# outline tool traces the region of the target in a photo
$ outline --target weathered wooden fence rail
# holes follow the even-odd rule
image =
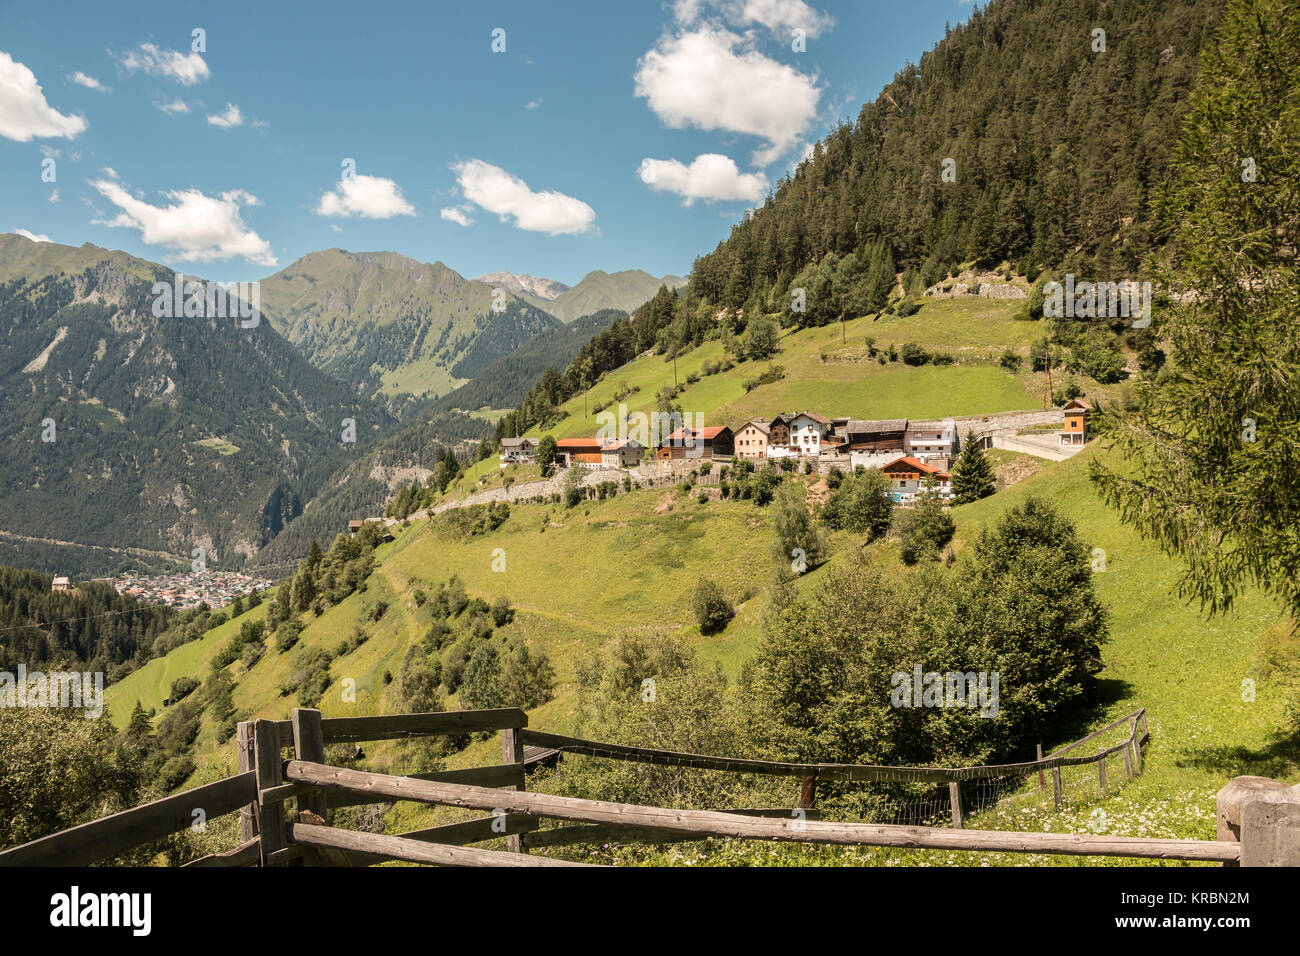
[[[351,718],[323,718],[317,710],[295,709],[289,721],[248,721],[238,725],[239,774],[0,852],[0,865],[86,865],[189,827],[200,813],[205,819],[240,811],[241,839],[236,848],[192,861],[187,866],[369,865],[391,859],[450,866],[555,866],[565,862],[528,854],[528,849],[617,840],[659,842],[726,837],[845,845],[1172,859],[1250,865],[1300,865],[1300,789],[1262,778],[1239,777],[1220,791],[1217,841],[1144,839],[1085,834],[1028,833],[961,829],[960,782],[1009,775],[1059,775],[1060,768],[1098,763],[1103,787],[1105,757],[1121,752],[1130,771],[1142,764],[1142,747],[1149,738],[1143,709],[1135,711],[1081,740],[1032,762],[973,768],[890,767],[772,762],[655,750],[530,731],[523,710],[505,709]],[[729,772],[798,776],[804,780],[805,805],[816,780],[948,783],[954,802],[954,829],[821,820],[810,806],[788,810],[678,810],[532,793],[525,790],[525,744],[560,752]],[[502,764],[400,777],[325,764],[326,743],[398,739],[499,730]],[[329,808],[404,800],[487,812],[489,816],[390,836],[346,830],[326,823]],[[1128,722],[1128,738],[1095,754],[1067,755]],[[505,837],[506,852],[464,846]],[[548,817],[571,825],[540,829]],[[285,800],[296,800],[294,818],[287,817]]]
[[[822,763],[808,764],[710,756],[607,743],[524,729],[521,733],[524,744],[593,757],[722,772],[802,777],[801,807],[812,808],[818,781],[945,784],[954,828],[962,828],[964,819],[960,784],[964,782],[1038,774],[1040,789],[1045,789],[1045,771],[1052,771],[1055,807],[1060,810],[1063,802],[1062,767],[1080,767],[1096,763],[1101,792],[1106,792],[1106,760],[1113,755],[1122,754],[1127,780],[1141,770],[1142,748],[1149,740],[1144,707],[1121,717],[1083,738],[1044,757],[1026,762],[958,768],[879,766]],[[1128,724],[1128,736],[1109,747],[1099,747],[1095,753],[1066,757],[1066,753]]]

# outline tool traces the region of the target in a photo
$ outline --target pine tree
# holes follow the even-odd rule
[[[145,748],[152,732],[151,723],[148,714],[137,699],[124,733],[126,740],[136,747]]]
[[[1127,461],[1120,468],[1094,463],[1092,476],[1124,521],[1187,563],[1181,589],[1212,611],[1228,610],[1239,591],[1255,584],[1283,599],[1292,615],[1300,615],[1300,536],[1300,484],[1296,480],[1296,436],[1300,431],[1300,342],[1296,335],[1296,224],[1300,219],[1296,157],[1300,155],[1300,13],[1292,0],[1231,0],[1217,40],[1205,58],[1176,153],[1172,178],[1156,204],[1157,217],[1178,255],[1155,275],[1161,287],[1195,291],[1156,313],[1159,337],[1171,342],[1170,372],[1144,390],[1142,407],[1121,417],[1113,434]]]
[[[980,439],[973,434],[968,436],[953,466],[952,473],[952,489],[958,503],[969,503],[990,495],[995,491],[995,480],[992,468],[980,447]]]

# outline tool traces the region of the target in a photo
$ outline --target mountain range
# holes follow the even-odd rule
[[[467,279],[440,262],[423,263],[392,252],[355,252],[331,249],[309,254],[261,282],[261,305],[271,324],[319,368],[353,386],[360,394],[386,401],[399,415],[421,400],[439,398],[474,379],[492,363],[507,356],[534,337],[586,315],[610,308],[628,311],[646,301],[665,283],[675,287],[685,281],[672,275],[660,280],[638,269],[615,273],[591,272],[572,288],[553,280],[503,272]]]
[[[206,562],[231,566],[256,552],[298,515],[328,477],[395,422],[388,410],[313,366],[264,321],[246,329],[239,318],[159,316],[155,283],[173,284],[176,274],[163,266],[87,244],[77,248],[0,235],[0,440],[6,450],[0,468],[0,553],[9,564],[34,564],[33,553],[56,554],[69,570],[132,562],[114,549],[133,548],[189,558],[200,548]]]
[[[485,273],[470,280],[494,286],[501,286],[518,295],[526,295],[539,301],[551,301],[571,287],[555,280],[537,277],[526,274],[515,274],[508,272]]]
[[[512,406],[547,367],[563,368],[589,339],[625,313],[601,303],[630,301],[661,282],[643,272],[592,273],[572,289],[550,280],[518,276],[519,296],[498,285],[466,279],[441,263],[422,263],[391,252],[361,253],[332,249],[310,254],[260,283],[260,322],[244,329],[239,318],[160,318],[154,284],[174,287],[177,274],[165,266],[87,243],[80,248],[3,234],[0,246],[0,434],[11,451],[0,465],[0,562],[71,573],[104,573],[125,567],[189,561],[196,548],[217,567],[294,556],[315,537],[328,541],[348,518],[380,510],[393,489],[417,476],[439,447],[478,442],[489,424],[459,411]],[[539,292],[553,293],[569,324],[530,301]],[[564,307],[603,306],[575,322]]]

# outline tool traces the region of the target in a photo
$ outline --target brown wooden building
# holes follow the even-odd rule
[[[904,440],[908,424],[907,419],[893,419],[891,420],[851,420],[844,426],[843,437],[849,451],[874,453],[904,450]]]
[[[656,454],[659,459],[711,459],[715,457],[732,456],[734,452],[734,435],[728,426],[711,426],[703,428],[682,427],[676,430],[666,438]]]
[[[1073,399],[1064,406],[1064,427],[1060,435],[1060,445],[1082,445],[1087,443],[1087,416],[1091,408],[1089,404],[1079,399]]]
[[[556,441],[556,447],[557,457],[563,466],[568,467],[575,464],[598,465],[602,464],[602,450],[601,443],[594,437],[589,438],[564,438]]]

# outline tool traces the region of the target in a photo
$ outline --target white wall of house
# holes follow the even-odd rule
[[[768,458],[777,458],[794,456],[801,457],[816,457],[820,455],[822,439],[826,436],[828,427],[807,416],[801,415],[793,419],[789,424],[790,440],[789,446],[769,445]]]
[[[956,451],[956,429],[953,423],[945,422],[941,427],[908,428],[904,436],[904,450],[906,454],[924,461],[937,457],[952,457]]]
[[[744,428],[735,434],[734,443],[734,451],[736,456],[745,458],[762,459],[769,456],[768,435],[757,428]]]
[[[634,439],[630,439],[623,447],[616,449],[602,449],[602,465],[606,467],[625,468],[634,466],[641,460],[644,450],[644,446]]]
[[[923,491],[927,477],[923,476],[917,479],[905,478],[897,478],[890,476],[892,490],[907,494],[916,495]],[[940,478],[937,474],[934,478],[936,491],[945,498],[951,494],[950,479]]]

